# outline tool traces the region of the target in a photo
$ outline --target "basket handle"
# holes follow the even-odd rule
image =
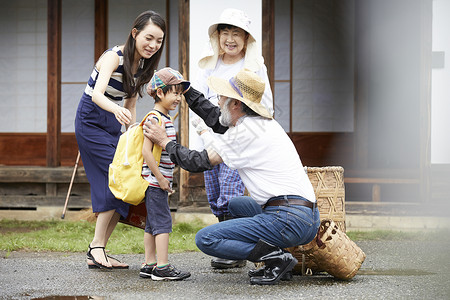
[[[326,220],[322,220],[318,230],[318,232],[316,236],[316,242],[318,247],[321,248],[325,245],[324,244],[322,240],[323,235],[326,233],[327,229],[331,226],[332,220],[324,219]]]

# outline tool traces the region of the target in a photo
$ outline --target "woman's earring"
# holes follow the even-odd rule
[[[139,61],[139,68],[142,69],[143,69],[144,65],[144,58],[141,58]]]

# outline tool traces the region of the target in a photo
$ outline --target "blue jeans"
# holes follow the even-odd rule
[[[168,192],[161,189],[162,188],[149,186],[146,191],[145,196],[145,203],[147,212],[145,230],[146,233],[149,233],[154,236],[163,233],[172,233],[172,219],[170,210],[168,202]]]
[[[201,229],[196,235],[195,239],[197,247],[203,252],[211,256],[228,259],[239,260],[246,259],[256,244],[260,239],[277,246],[284,248],[306,244],[313,240],[317,233],[320,223],[319,212],[317,207],[313,210],[308,207],[296,205],[284,206],[269,206],[263,209],[250,197],[243,196],[234,198],[229,202],[229,210],[234,219],[214,224]]]

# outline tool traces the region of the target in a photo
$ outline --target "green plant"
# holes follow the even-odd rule
[[[351,231],[347,232],[348,237],[352,240],[410,240],[429,241],[434,240],[438,238],[443,235],[448,237],[448,230],[426,231],[420,231],[408,232],[402,231],[380,230],[375,230],[373,231]]]
[[[7,257],[13,251],[33,251],[84,252],[92,238],[96,224],[85,221],[64,221],[60,220],[44,221],[26,221],[0,220],[0,251],[6,251],[2,256]],[[144,230],[119,223],[111,236],[111,242],[107,247],[111,254],[137,254],[144,253],[143,238]],[[405,232],[382,230],[374,231],[351,231],[346,234],[353,240],[412,240],[429,241],[436,240],[443,236],[449,236],[448,230],[420,232]],[[174,224],[169,243],[169,253],[189,251],[198,251],[195,242],[195,234],[206,225],[197,220],[193,222]]]
[[[24,251],[47,251],[70,252],[81,252],[85,251],[94,234],[95,224],[85,221],[69,222],[71,221],[22,221],[0,220],[0,250],[8,252],[21,250]],[[143,240],[144,230],[119,223],[111,236],[111,241],[115,241],[108,245],[108,250],[115,254],[140,253],[144,253]],[[173,231],[170,236],[169,252],[198,251],[194,241],[195,233],[205,225],[198,221],[189,224],[183,223],[173,225]]]

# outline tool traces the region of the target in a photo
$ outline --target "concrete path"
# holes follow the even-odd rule
[[[249,284],[247,272],[254,265],[248,262],[245,268],[224,271],[214,270],[209,266],[210,257],[198,252],[171,254],[170,261],[179,268],[190,271],[193,275],[188,280],[176,282],[160,282],[139,278],[138,273],[144,255],[113,255],[130,264],[131,269],[109,271],[89,270],[85,263],[85,253],[29,253],[25,252],[1,253],[0,266],[0,299],[84,299],[76,296],[90,296],[94,299],[221,299],[391,299],[450,299],[450,236],[445,236],[432,242],[406,241],[356,241],[367,256],[358,274],[350,281],[340,281],[326,274],[311,276],[295,276],[292,282],[283,282],[275,286],[254,286]]]

